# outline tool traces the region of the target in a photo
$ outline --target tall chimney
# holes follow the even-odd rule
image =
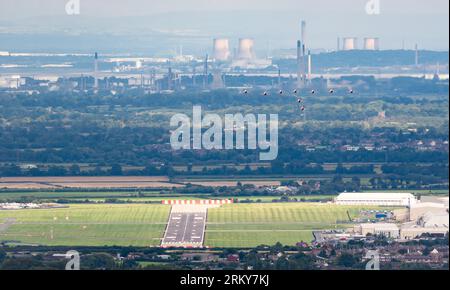
[[[203,84],[203,88],[206,89],[208,84],[208,59],[209,57],[207,53],[205,58],[204,65],[204,73]]]
[[[194,64],[193,69],[193,74],[192,79],[193,85],[195,88],[196,84],[196,67]]]
[[[418,46],[419,45],[415,44],[415,65],[418,66],[419,64],[419,55]]]
[[[278,69],[278,87],[281,91],[282,88],[281,79],[281,69]]]
[[[311,83],[312,79],[312,58],[311,53],[312,52],[308,51],[308,80],[309,84]]]
[[[301,33],[301,40],[297,43],[297,47],[298,69],[298,88],[301,89],[305,87],[306,75],[307,68],[306,53],[306,21],[302,20],[300,25]]]
[[[95,52],[94,59],[94,89],[98,90],[98,54],[99,53]]]
[[[303,66],[302,43],[301,41],[297,41],[297,87],[298,89],[302,88],[303,74]]]
[[[306,21],[301,21],[301,41],[305,46],[306,40]]]
[[[172,63],[168,62],[169,67],[168,69],[167,82],[168,90],[172,90],[173,85],[172,87],[173,76],[171,64]]]

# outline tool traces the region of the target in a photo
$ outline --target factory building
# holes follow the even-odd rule
[[[399,227],[395,224],[391,223],[367,223],[365,224],[360,224],[359,227],[359,233],[364,236],[366,236],[369,234],[377,236],[383,236],[388,238],[392,238],[396,239],[400,237],[400,231]]]
[[[446,213],[448,208],[443,204],[442,203],[426,202],[420,201],[422,202],[415,204],[410,207],[410,211],[409,218],[410,220],[415,221],[419,219],[422,216],[427,213],[438,214],[444,214]]]
[[[12,75],[10,76],[0,76],[0,88],[4,88],[17,89],[24,85],[25,85],[26,81],[27,80],[19,75]]]
[[[449,214],[447,213],[441,213],[437,214],[429,212],[425,214],[418,220],[417,224],[423,227],[427,228],[440,227],[444,227],[448,229],[449,225]]]
[[[384,206],[392,206],[409,207],[412,205],[417,203],[417,199],[410,193],[397,193],[375,192],[366,192],[362,193],[352,192],[346,192],[341,194],[335,199],[335,203],[341,205],[361,205]]]
[[[428,212],[418,219],[417,221],[408,223],[402,225],[401,230],[401,238],[406,240],[418,238],[424,234],[437,235],[442,236],[446,235],[449,231],[449,216],[448,212],[444,213],[436,213]]]

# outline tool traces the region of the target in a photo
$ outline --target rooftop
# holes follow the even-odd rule
[[[361,228],[364,229],[376,228],[378,230],[393,230],[391,231],[399,230],[399,228],[396,224],[390,223],[367,223],[363,224],[360,224]]]
[[[338,199],[350,199],[361,198],[382,199],[394,199],[392,198],[401,199],[405,199],[409,198],[414,199],[416,198],[411,193],[399,192],[344,192],[344,193],[339,194]]]

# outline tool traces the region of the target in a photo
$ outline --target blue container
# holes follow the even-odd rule
[[[387,214],[383,213],[378,213],[374,216],[378,219],[380,219],[387,218]]]

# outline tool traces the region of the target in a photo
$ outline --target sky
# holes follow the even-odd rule
[[[262,0],[80,0],[80,15],[67,15],[65,9],[66,3],[70,0],[0,0],[0,32],[15,33],[37,32],[42,33],[112,33],[136,35],[151,31],[166,34],[167,37],[188,36],[206,39],[217,37],[228,37],[235,39],[242,37],[253,37],[261,46],[269,46],[273,48],[289,48],[298,39],[300,18],[306,20],[308,25],[308,41],[311,48],[324,49],[335,49],[337,37],[354,36],[361,38],[368,37],[379,37],[382,49],[400,48],[404,45],[411,49],[417,42],[421,48],[437,50],[448,50],[449,36],[449,0]],[[376,15],[369,15],[366,10],[367,1],[380,1],[380,13]]]
[[[285,10],[308,11],[322,11],[326,13],[340,13],[364,11],[366,0],[252,0],[80,0],[81,6],[81,12],[91,16],[119,16],[148,15],[160,13],[190,11],[227,11],[244,10],[281,11]],[[64,14],[64,6],[70,0],[0,0],[0,15],[2,19],[20,18],[25,17]],[[448,16],[449,1],[443,0],[380,0],[381,12],[403,14],[441,14],[444,10]]]

